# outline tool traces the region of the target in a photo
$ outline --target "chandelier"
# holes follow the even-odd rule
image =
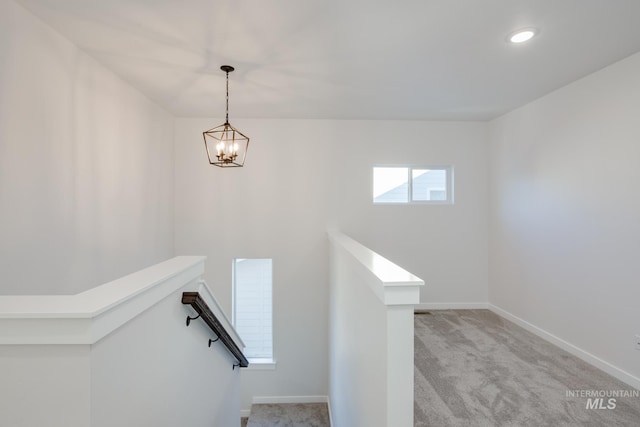
[[[249,138],[232,126],[229,122],[229,73],[234,71],[234,67],[228,65],[224,65],[219,68],[226,73],[226,119],[224,124],[218,126],[203,132],[205,146],[210,164],[220,167],[242,167],[244,163],[249,143]]]

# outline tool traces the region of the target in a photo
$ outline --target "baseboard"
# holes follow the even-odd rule
[[[424,303],[416,304],[414,307],[415,310],[453,310],[476,309],[488,309],[489,304],[485,302],[479,302],[475,303]]]
[[[244,417],[248,418],[250,414],[250,410],[242,409],[240,412],[240,418],[244,418]]]
[[[503,309],[492,304],[488,304],[488,308],[494,313],[512,322],[545,340],[557,346],[571,354],[609,374],[632,387],[640,390],[640,379],[629,373],[560,338],[520,318]]]
[[[327,396],[254,396],[252,400],[252,404],[270,404],[293,403],[329,403],[329,400]]]

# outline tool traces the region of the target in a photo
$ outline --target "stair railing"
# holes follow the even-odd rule
[[[239,367],[248,367],[249,363],[247,359],[226,330],[223,325],[218,319],[198,292],[183,292],[182,297],[182,303],[191,305],[198,314],[198,316],[194,317],[187,316],[186,325],[189,326],[191,321],[201,317],[217,337],[215,340],[209,339],[209,348],[214,343],[218,341],[222,342],[233,356],[237,359],[238,363],[234,363],[232,369]]]

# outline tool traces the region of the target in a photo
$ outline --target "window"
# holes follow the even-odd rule
[[[234,326],[246,346],[244,352],[246,356],[252,363],[261,362],[272,363],[273,355],[272,324],[272,259],[234,259],[233,264],[233,320]]]
[[[422,166],[418,167],[396,166],[373,167],[373,202],[377,204],[437,203],[453,203],[452,180],[452,166]]]

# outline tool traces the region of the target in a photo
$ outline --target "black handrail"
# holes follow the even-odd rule
[[[183,292],[182,299],[182,304],[189,304],[195,309],[198,314],[205,322],[233,355],[237,359],[239,364],[234,364],[234,369],[236,366],[243,367],[248,367],[249,363],[245,356],[235,343],[224,327],[211,310],[205,301],[203,300],[198,292]],[[187,317],[187,326],[191,320],[195,319],[194,318]],[[211,339],[209,344],[211,344]]]

